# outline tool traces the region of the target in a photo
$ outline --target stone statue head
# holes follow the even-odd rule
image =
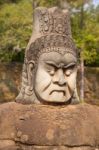
[[[72,37],[71,32],[70,21],[69,12],[66,10],[61,10],[56,7],[48,9],[46,8],[40,7],[35,10],[34,15],[34,31],[26,50],[24,63],[22,75],[22,83],[20,92],[17,98],[16,99],[17,102],[28,103],[33,103],[54,104],[66,104],[71,103],[78,102],[78,98],[76,88],[77,63],[77,51],[74,43]]]

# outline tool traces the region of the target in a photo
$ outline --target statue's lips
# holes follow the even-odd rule
[[[54,93],[55,92],[59,93],[63,93],[64,97],[65,95],[65,91],[63,90],[54,90],[50,92],[50,95]]]

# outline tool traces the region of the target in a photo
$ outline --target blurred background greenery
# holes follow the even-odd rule
[[[81,52],[82,49],[82,56],[84,60],[86,66],[99,66],[99,5],[94,2],[98,1],[86,0],[34,0],[34,4],[32,0],[0,0],[0,62],[23,62],[24,58],[24,51],[31,35],[32,34],[33,24],[33,11],[35,7],[40,6],[48,6],[46,7],[58,6],[64,8],[68,7],[69,10],[70,8],[71,16],[71,20],[72,30],[73,36],[78,48]]]

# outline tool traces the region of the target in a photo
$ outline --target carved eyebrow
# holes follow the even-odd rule
[[[64,68],[68,68],[76,65],[76,62],[72,62],[74,63],[71,63],[67,65],[64,66]]]
[[[51,65],[57,68],[59,68],[61,67],[54,62],[52,61],[46,61],[45,60],[46,64]],[[67,65],[64,65],[63,68],[65,68],[65,69],[72,66],[76,65],[76,62],[74,62]]]
[[[46,64],[54,66],[58,68],[58,66],[55,62],[51,61],[46,61],[45,60]]]

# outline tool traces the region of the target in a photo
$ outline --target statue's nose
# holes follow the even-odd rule
[[[53,82],[58,84],[62,86],[62,85],[66,84],[66,81],[63,70],[62,69],[58,69],[56,73],[53,78]]]

